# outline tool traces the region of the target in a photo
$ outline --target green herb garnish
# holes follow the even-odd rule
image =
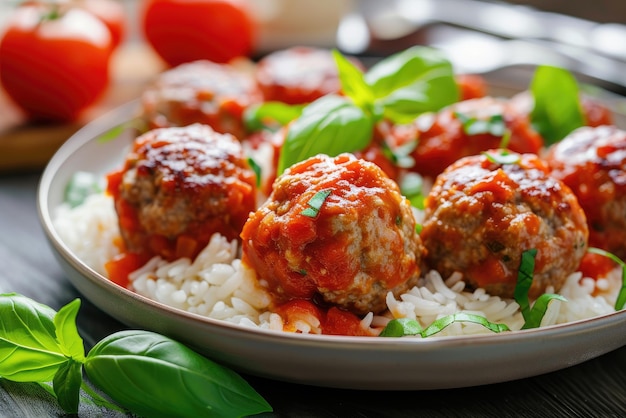
[[[380,333],[379,336],[384,337],[420,336],[426,338],[436,334],[442,331],[448,326],[454,323],[461,322],[467,322],[481,325],[495,333],[498,333],[511,330],[504,324],[499,324],[488,321],[485,317],[478,315],[461,312],[442,317],[436,320],[430,325],[423,329],[417,320],[405,318],[400,318],[391,320]]]
[[[56,397],[61,407],[69,414],[77,414],[79,405],[81,388],[93,398],[96,403],[114,409],[119,409],[100,397],[82,380],[83,367],[89,380],[119,404],[136,414],[153,417],[184,416],[204,416],[208,413],[216,417],[246,416],[272,410],[268,403],[236,373],[213,362],[175,341],[156,333],[144,331],[121,331],[103,339],[92,348],[86,356],[81,338],[76,327],[76,318],[81,302],[77,299],[57,311],[18,294],[0,294],[0,310],[2,317],[0,324],[0,377],[17,382],[36,382]],[[51,391],[48,382],[53,382]]]
[[[64,201],[72,207],[80,206],[86,199],[90,195],[102,192],[103,188],[100,177],[92,173],[81,171],[77,171],[71,177],[66,187],[64,197]]]
[[[415,173],[409,172],[402,178],[399,185],[401,192],[411,203],[411,205],[419,209],[424,209],[424,203],[425,197],[423,193],[423,178],[419,174]]]
[[[371,140],[373,129],[373,120],[364,110],[353,103],[349,98],[336,95],[327,95],[313,102],[304,109],[301,116],[290,125],[287,135],[280,154],[277,172],[282,173],[286,168],[296,163],[318,154],[326,154],[330,156],[336,156],[344,152],[353,152],[365,148]]]
[[[502,114],[491,115],[487,120],[481,119],[459,112],[455,112],[454,114],[457,119],[461,122],[464,132],[469,136],[481,134],[490,134],[497,137],[504,136],[507,131],[507,128]]]
[[[531,113],[531,121],[533,126],[542,136],[548,145],[558,142],[574,130],[584,125],[585,121],[580,101],[578,85],[573,75],[567,70],[561,68],[549,66],[539,66],[536,70],[531,83],[530,89],[534,99],[534,107]]]
[[[261,185],[262,175],[262,171],[261,167],[253,158],[249,157],[247,161],[249,163],[248,164],[255,174],[256,180],[256,186],[258,189]]]
[[[537,249],[530,249],[522,252],[521,262],[518,271],[518,277],[516,286],[514,290],[514,298],[520,307],[521,312],[525,322],[521,329],[527,329],[539,327],[548,307],[549,303],[553,300],[567,301],[563,296],[555,294],[542,294],[535,302],[531,308],[530,304],[528,294],[532,284],[535,264],[535,258],[537,253]]]
[[[324,203],[333,190],[330,189],[326,189],[317,192],[307,203],[308,207],[303,210],[301,214],[308,217],[314,218],[318,215],[321,208]]]
[[[286,125],[300,116],[304,107],[303,105],[291,105],[280,102],[264,102],[264,103],[248,107],[244,112],[243,117],[244,124],[249,131],[259,131],[264,129],[275,130],[280,127]]]
[[[615,255],[605,250],[593,247],[588,247],[588,252],[597,254],[609,258],[620,266],[622,270],[622,285],[618,294],[615,305],[614,307],[616,311],[623,309],[626,303],[626,263],[619,258]]]
[[[371,142],[374,124],[384,117],[398,123],[408,122],[424,112],[437,110],[458,100],[459,93],[450,62],[438,51],[432,48],[416,46],[382,60],[364,73],[337,51],[333,52],[337,66],[344,96],[332,95],[325,96],[306,106],[299,117],[290,126],[281,153],[278,166],[278,175],[291,165],[318,154],[334,156],[344,152],[352,152],[363,149]]]
[[[482,153],[489,161],[493,163],[502,165],[511,164],[517,164],[521,162],[521,157],[519,154],[503,149],[499,149],[501,150],[482,152]]]

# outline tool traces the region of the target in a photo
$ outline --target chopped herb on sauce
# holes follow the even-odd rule
[[[333,190],[330,189],[326,189],[318,192],[308,201],[308,207],[301,212],[301,214],[308,217],[315,218],[319,213],[319,211],[326,200]]]
[[[500,150],[498,151],[491,151],[482,153],[488,160],[494,163],[502,165],[509,164],[518,164],[521,160],[520,154],[510,152],[506,150]]]

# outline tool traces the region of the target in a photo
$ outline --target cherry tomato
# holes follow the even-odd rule
[[[142,12],[142,30],[147,40],[164,61],[173,66],[196,60],[205,59],[220,63],[224,63],[241,56],[248,56],[252,51],[255,39],[255,23],[243,0],[144,0]]]
[[[9,97],[33,119],[57,121],[68,121],[75,120],[83,110],[96,102],[108,86],[109,76],[109,61],[112,49],[111,36],[105,24],[95,16],[77,7],[62,11],[53,5],[38,5],[27,5],[17,8],[7,23],[6,29],[0,43],[0,80]]]

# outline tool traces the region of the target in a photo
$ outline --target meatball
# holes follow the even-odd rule
[[[614,126],[581,127],[549,149],[546,158],[554,176],[568,185],[576,195],[581,206],[586,213],[589,231],[589,245],[610,251],[622,259],[626,259],[626,132]]]
[[[251,74],[232,65],[215,63],[208,61],[196,61],[181,65],[160,74],[153,83],[144,90],[141,99],[143,114],[150,128],[184,126],[194,123],[200,123],[208,125],[218,132],[232,134],[239,139],[245,138],[246,132],[242,116],[246,107],[252,104],[261,102],[262,97]]]
[[[528,115],[517,111],[508,100],[489,97],[460,101],[435,113],[427,113],[419,116],[410,124],[392,126],[386,134],[386,140],[393,148],[413,142],[416,146],[410,155],[415,161],[412,170],[428,177],[434,178],[448,166],[460,158],[477,154],[483,151],[501,147],[504,136],[510,133],[507,147],[513,151],[523,153],[538,153],[543,146],[543,139],[531,126]]]
[[[342,308],[356,314],[383,311],[386,307],[385,298],[389,290],[397,295],[416,284],[424,251],[409,202],[400,193],[397,184],[387,177],[378,166],[346,153],[333,158],[321,154],[290,167],[276,181],[269,199],[247,221],[241,235],[244,262],[256,270],[259,281],[272,293],[277,304],[298,299],[305,299]]]
[[[194,258],[209,241],[213,233],[220,233],[229,239],[237,239],[249,213],[256,208],[255,175],[244,157],[241,144],[232,135],[215,133],[209,126],[196,124],[185,127],[163,128],[150,131],[137,138],[126,158],[124,166],[116,175],[109,176],[109,190],[112,190],[122,236],[129,252],[155,254],[170,260],[182,257]]]
[[[337,68],[332,54],[330,50],[319,48],[299,46],[273,52],[264,57],[259,61],[255,74],[257,83],[266,101],[278,101],[290,104],[305,104],[313,101],[327,94],[340,92],[341,87]],[[356,65],[363,67],[356,59],[351,58]]]
[[[534,279],[529,293],[530,297],[538,297],[549,285],[558,291],[568,276],[576,270],[586,250],[588,233],[585,215],[574,194],[564,183],[550,176],[547,165],[535,155],[508,153],[502,150],[493,150],[480,155],[465,157],[447,168],[436,180],[425,202],[425,218],[421,235],[428,254],[426,259],[428,266],[446,275],[462,271],[468,285],[474,288],[484,288],[489,294],[513,298],[522,254],[525,250],[536,249]],[[502,156],[510,161],[498,163]]]

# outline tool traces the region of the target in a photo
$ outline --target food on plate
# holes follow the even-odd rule
[[[375,165],[348,154],[342,154],[334,158],[322,155],[308,159],[291,167],[275,181],[272,193],[264,204],[250,216],[241,233],[243,261],[255,270],[258,278],[279,304],[295,299],[319,299],[322,303],[340,307],[357,314],[379,313],[386,309],[385,300],[388,292],[398,295],[416,284],[420,274],[420,265],[424,251],[409,202],[400,194],[398,186]]]
[[[251,14],[246,0],[143,0],[140,5],[141,30],[152,47],[165,62],[172,66],[198,60],[210,60],[217,63],[226,63],[236,58],[249,56],[253,51],[256,41],[256,22]]]
[[[213,234],[218,233],[231,240],[237,238],[250,212],[256,208],[255,174],[249,166],[239,141],[230,135],[217,133],[207,126],[198,124],[183,127],[163,128],[149,131],[136,139],[126,157],[123,167],[108,176],[108,190],[113,197],[119,220],[119,227],[127,251],[136,254],[158,255],[169,261],[183,257],[193,258],[207,245]]]
[[[626,131],[613,126],[599,126],[597,127],[582,127],[573,132],[561,141],[550,147],[546,156],[552,175],[561,180],[572,189],[586,214],[589,231],[589,245],[609,251],[622,259],[626,257]]]
[[[229,64],[220,64],[203,60],[184,64],[162,73],[146,88],[141,97],[142,113],[150,128],[183,126],[194,123],[200,123],[208,125],[218,132],[232,134],[241,139],[247,134],[242,119],[245,108],[261,101],[262,97],[251,75],[247,72]]]
[[[91,13],[76,7],[58,10],[57,5],[46,3],[34,3],[18,7],[7,21],[0,43],[0,82],[9,96],[31,119],[66,122],[75,120],[101,97],[109,84],[109,62],[112,49],[111,35],[105,24]]]
[[[416,143],[410,155],[414,160],[413,170],[425,176],[434,178],[450,165],[460,158],[480,153],[480,152],[505,146],[514,152],[529,153],[538,153],[543,145],[543,140],[539,134],[533,130],[527,113],[521,113],[511,106],[509,100],[504,98],[484,97],[459,102],[434,113],[428,113],[418,116],[411,124],[394,124],[385,135],[385,140],[394,148],[402,147],[409,143]]]
[[[255,65],[242,73],[235,65],[195,61],[167,71],[148,88],[141,107],[150,129],[136,140],[122,170],[109,175],[109,194],[94,193],[76,207],[60,206],[54,227],[77,256],[113,281],[151,299],[206,317],[258,328],[290,332],[350,335],[461,335],[512,330],[570,322],[621,310],[626,299],[620,267],[588,259],[588,222],[573,190],[551,174],[542,157],[549,140],[583,125],[603,120],[603,106],[582,105],[575,81],[562,71],[548,68],[536,73],[530,99],[492,97],[481,92],[480,77],[456,77],[444,56],[430,49],[415,47],[381,61],[365,72],[334,50],[341,91],[327,94],[306,105],[267,101],[254,81]],[[559,97],[567,101],[564,111],[551,118]],[[406,323],[401,333],[384,331]],[[220,111],[225,102],[237,112]],[[542,129],[535,129],[538,114],[542,119]]]
[[[425,201],[425,218],[421,235],[428,252],[426,263],[446,277],[456,271],[463,272],[465,280],[474,288],[484,288],[489,294],[510,298],[514,296],[522,252],[532,249],[537,250],[533,281],[528,295],[535,298],[546,292],[549,287],[558,291],[571,273],[575,272],[587,248],[588,232],[585,215],[574,194],[564,183],[550,176],[548,166],[534,154],[518,154],[501,150],[492,150],[483,154],[462,158],[450,166],[438,177]]]
[[[272,52],[260,59],[254,73],[258,85],[263,94],[264,101],[277,101],[289,104],[306,104],[328,94],[341,92],[341,86],[337,66],[330,50],[322,48],[299,46]],[[356,58],[350,58],[357,66],[364,67]]]

